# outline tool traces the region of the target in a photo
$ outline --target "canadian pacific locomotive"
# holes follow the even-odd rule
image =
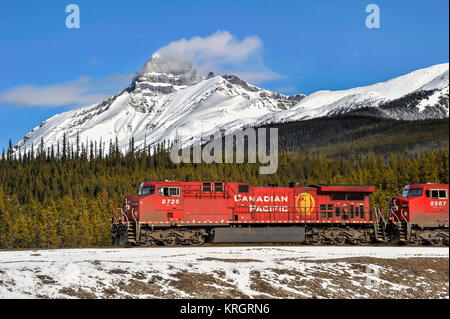
[[[389,236],[391,240],[399,240],[406,243],[427,244],[432,244],[436,245],[443,244],[449,245],[449,209],[448,205],[449,185],[439,184],[413,184],[404,186],[402,195],[391,199],[388,204],[388,220],[386,224],[386,232]],[[385,220],[380,220],[381,224]]]
[[[255,187],[247,183],[221,182],[195,182],[155,181],[141,183],[138,195],[126,196],[122,208],[114,213],[112,233],[113,245],[120,245],[127,242],[136,245],[183,245],[202,244],[206,242],[271,243],[342,244],[365,244],[390,241],[436,244],[448,244],[448,185],[408,185],[402,197],[394,197],[389,203],[387,216],[380,210],[370,209],[369,196],[376,189],[371,186],[349,185],[312,185],[304,187],[291,183],[290,187]]]

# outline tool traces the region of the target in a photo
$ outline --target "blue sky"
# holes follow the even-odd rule
[[[7,146],[9,138],[15,143],[34,127],[47,118],[68,109],[90,103],[96,99],[115,93],[126,86],[131,75],[141,67],[156,50],[182,38],[207,37],[219,31],[232,35],[235,43],[246,43],[245,39],[258,39],[257,46],[248,59],[242,60],[232,67],[238,70],[263,72],[270,75],[257,83],[261,87],[286,93],[309,93],[323,89],[342,89],[374,83],[449,60],[449,4],[447,0],[419,1],[282,1],[196,1],[100,0],[42,1],[0,0],[0,148]],[[380,7],[381,29],[369,29],[365,27],[366,5],[374,3]],[[64,9],[72,2],[80,7],[80,29],[67,29],[65,23],[67,14]],[[27,93],[32,89],[42,100],[40,105],[34,105]],[[4,99],[7,93],[23,94],[18,101]],[[71,97],[72,92],[79,89],[82,95]],[[51,96],[54,88],[63,96]],[[61,88],[71,88],[67,94]]]

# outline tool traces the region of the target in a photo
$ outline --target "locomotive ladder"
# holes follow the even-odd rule
[[[134,222],[129,220],[126,214],[124,213],[122,207],[120,210],[126,221],[127,233],[127,241],[133,243],[135,243],[138,236],[138,230],[137,232],[138,225],[137,221],[133,213]]]
[[[375,208],[374,212],[375,212],[376,219],[376,223],[374,224],[375,240],[379,242],[382,242],[386,240],[386,222],[383,216],[383,214],[380,209]]]
[[[136,224],[133,222],[129,222],[128,221],[127,226],[128,242],[136,242]]]
[[[139,235],[140,230],[139,228],[139,224],[136,218],[134,212],[134,208],[132,211],[132,214],[134,221],[128,221],[127,224],[128,242],[136,243],[138,239],[140,234]]]
[[[399,241],[404,243],[408,243],[410,239],[410,224],[404,219],[403,223],[402,220],[396,214],[392,212],[392,214],[395,218],[397,221],[395,222],[395,226],[396,225],[399,237]]]

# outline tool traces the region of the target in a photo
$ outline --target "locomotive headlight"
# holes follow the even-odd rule
[[[408,204],[402,204],[401,208],[402,207],[403,208],[407,208],[408,206]]]
[[[138,213],[139,212],[135,211],[134,212],[135,217],[137,217]]]

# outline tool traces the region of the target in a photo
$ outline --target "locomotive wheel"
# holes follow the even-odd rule
[[[345,237],[341,235],[342,236],[337,236],[335,239],[336,244],[341,245],[345,243],[346,239]]]
[[[440,237],[436,238],[433,238],[430,242],[432,246],[442,246],[443,242],[442,243],[442,238],[438,238]]]
[[[164,245],[169,246],[175,246],[177,243],[174,237],[169,237],[171,238],[167,238],[164,242]]]

